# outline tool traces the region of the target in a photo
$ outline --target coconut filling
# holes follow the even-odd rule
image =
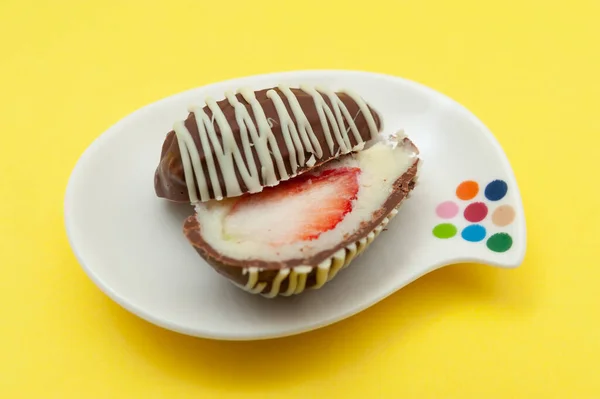
[[[243,213],[242,223],[247,224],[249,233],[241,237],[230,233],[231,229],[226,218],[239,198],[201,203],[196,206],[197,217],[203,238],[215,251],[230,258],[239,260],[256,259],[275,262],[301,258],[307,258],[329,249],[344,241],[347,236],[357,231],[363,222],[368,222],[372,220],[374,212],[380,209],[393,191],[393,185],[413,164],[417,155],[411,145],[402,145],[403,137],[393,137],[384,142],[378,142],[366,150],[341,157],[318,168],[319,171],[342,167],[361,168],[358,177],[358,191],[356,197],[352,202],[352,208],[335,227],[310,240],[286,243],[282,245],[273,245],[273,238],[277,237],[278,232],[285,232],[287,227],[294,223],[294,218],[302,218],[302,214],[294,211],[306,206],[307,201],[310,207],[319,207],[319,202],[309,202],[311,198],[284,198],[281,205],[271,209],[260,207]],[[319,195],[337,195],[334,190]]]

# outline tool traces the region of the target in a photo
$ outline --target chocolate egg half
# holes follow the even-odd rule
[[[410,140],[401,134],[377,142],[360,152],[344,155],[274,187],[267,187],[259,193],[197,203],[194,214],[184,222],[184,233],[199,255],[218,272],[246,291],[268,297],[299,294],[308,289],[316,289],[322,287],[365,250],[398,212],[399,207],[415,187],[420,165],[417,149]]]

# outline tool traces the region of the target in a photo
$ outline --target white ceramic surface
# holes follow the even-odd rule
[[[525,255],[526,227],[519,191],[508,160],[490,131],[471,113],[451,99],[417,83],[391,76],[363,72],[326,70],[290,72],[247,77],[218,83],[180,93],[149,105],[124,118],[99,137],[82,155],[71,175],[65,198],[66,229],[73,250],[87,274],[107,295],[133,313],[155,324],[189,335],[230,340],[264,339],[294,334],[322,327],[350,316],[372,305],[426,273],[445,265],[460,262],[476,262],[503,267],[517,267]],[[310,290],[298,296],[272,299],[246,293],[225,280],[204,263],[182,234],[182,221],[193,210],[187,205],[176,206],[156,197],[153,188],[153,178],[163,140],[175,121],[186,117],[188,105],[202,103],[206,95],[222,98],[224,90],[245,86],[260,89],[281,83],[296,85],[302,83],[322,85],[333,89],[352,88],[383,114],[385,135],[403,128],[419,148],[424,161],[418,186],[389,226],[365,253],[320,290]],[[470,224],[463,216],[464,207],[475,201],[483,202],[490,212],[481,224],[486,230],[486,238],[479,242],[469,242],[461,237],[461,229]],[[513,238],[512,248],[502,253],[489,250],[485,240],[496,232],[506,232]],[[498,227],[492,221],[491,213],[499,205],[512,206],[516,213],[516,219],[508,226]],[[498,178],[507,183],[508,192],[500,201],[489,201],[484,194],[485,185]],[[476,180],[481,188],[474,200],[466,201],[456,198],[456,187],[464,180]],[[447,240],[434,237],[431,230],[440,223],[453,223],[458,229],[457,235]],[[453,201],[461,211],[453,218],[446,220],[436,214],[436,206],[445,201]]]

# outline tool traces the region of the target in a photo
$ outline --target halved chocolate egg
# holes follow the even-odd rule
[[[192,203],[236,197],[249,193],[257,193],[310,170],[339,156],[360,150],[371,141],[378,138],[383,125],[379,114],[358,95],[347,90],[335,92],[331,90],[302,85],[298,89],[281,85],[272,88],[253,91],[247,88],[225,93],[225,99],[218,101],[207,97],[205,106],[190,107],[187,120],[177,122],[163,143],[160,161],[155,173],[154,184],[156,194],[171,201]]]
[[[408,138],[394,136],[384,141],[377,142],[367,149],[340,157],[301,175],[255,194],[248,194],[233,198],[196,203],[196,214],[189,217],[184,224],[184,233],[200,255],[218,272],[246,291],[270,297],[298,294],[309,288],[320,288],[366,249],[395,215],[399,207],[415,186],[419,164],[418,151]]]

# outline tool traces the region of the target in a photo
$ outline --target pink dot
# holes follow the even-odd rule
[[[441,203],[437,206],[436,211],[437,215],[441,218],[448,219],[452,218],[456,216],[459,210],[458,205],[455,203],[451,201],[446,201]]]
[[[464,214],[465,219],[469,221],[474,223],[482,221],[487,215],[488,211],[487,207],[484,203],[480,202],[476,202],[471,204],[465,209]]]

